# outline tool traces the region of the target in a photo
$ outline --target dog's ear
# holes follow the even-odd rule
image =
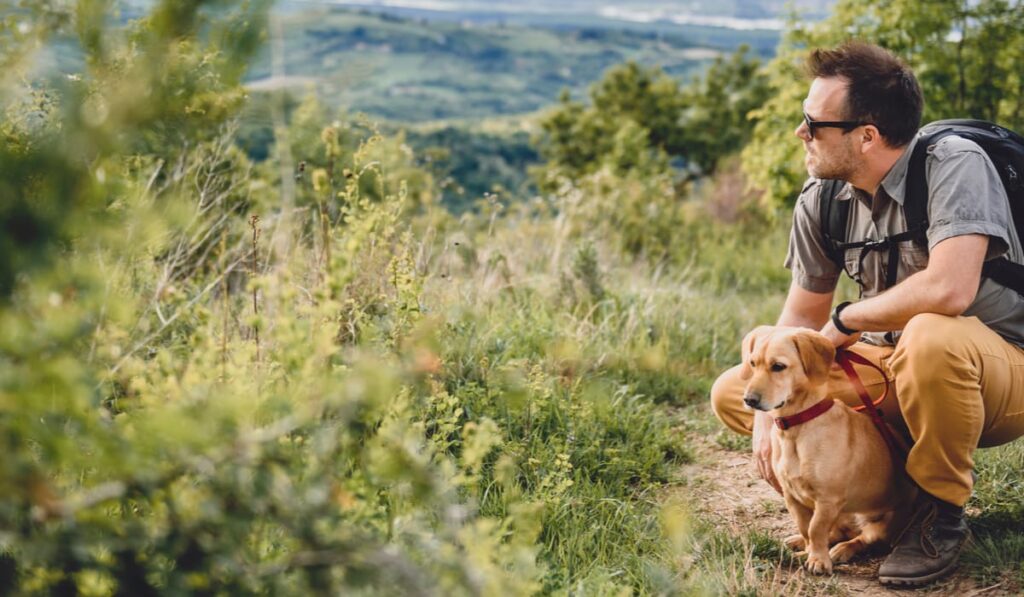
[[[741,365],[740,378],[747,381],[752,376],[753,372],[750,362],[757,340],[768,334],[772,330],[771,326],[759,326],[750,332],[744,337],[741,347],[742,361]]]
[[[812,381],[820,383],[827,380],[831,366],[835,357],[835,349],[825,336],[815,331],[809,330],[803,330],[793,334],[793,340],[806,375]]]

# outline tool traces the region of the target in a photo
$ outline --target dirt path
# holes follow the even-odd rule
[[[753,529],[780,540],[796,532],[794,524],[786,510],[781,497],[758,477],[748,454],[724,449],[702,433],[691,433],[689,437],[695,453],[695,462],[685,466],[681,473],[687,481],[685,491],[698,516],[734,536],[741,536]],[[832,578],[816,578],[795,567],[779,565],[773,577],[765,581],[767,590],[772,594],[809,595],[904,596],[921,594],[956,595],[961,597],[1017,595],[1006,591],[999,585],[988,587],[980,586],[964,573],[960,572],[947,579],[925,589],[913,590],[890,590],[877,583],[876,574],[885,555],[871,555],[837,567]]]

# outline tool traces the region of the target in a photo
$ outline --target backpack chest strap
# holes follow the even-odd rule
[[[919,241],[923,235],[923,230],[913,229],[882,238],[878,240],[868,239],[861,241],[837,244],[837,250],[843,255],[847,249],[861,249],[858,260],[858,266],[863,272],[863,262],[867,255],[874,251],[888,251],[888,264],[886,273],[885,288],[890,288],[896,284],[899,261],[899,243],[906,241]]]

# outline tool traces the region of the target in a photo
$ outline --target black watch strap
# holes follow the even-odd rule
[[[852,304],[850,301],[839,303],[834,309],[831,316],[831,320],[836,329],[847,335],[852,335],[858,333],[860,330],[854,330],[844,325],[841,320],[840,317],[841,312],[847,307]]]

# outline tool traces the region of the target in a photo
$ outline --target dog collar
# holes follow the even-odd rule
[[[826,412],[833,406],[834,402],[833,398],[826,398],[809,408],[790,416],[773,418],[776,425],[780,430],[785,430],[800,424],[811,420]]]

